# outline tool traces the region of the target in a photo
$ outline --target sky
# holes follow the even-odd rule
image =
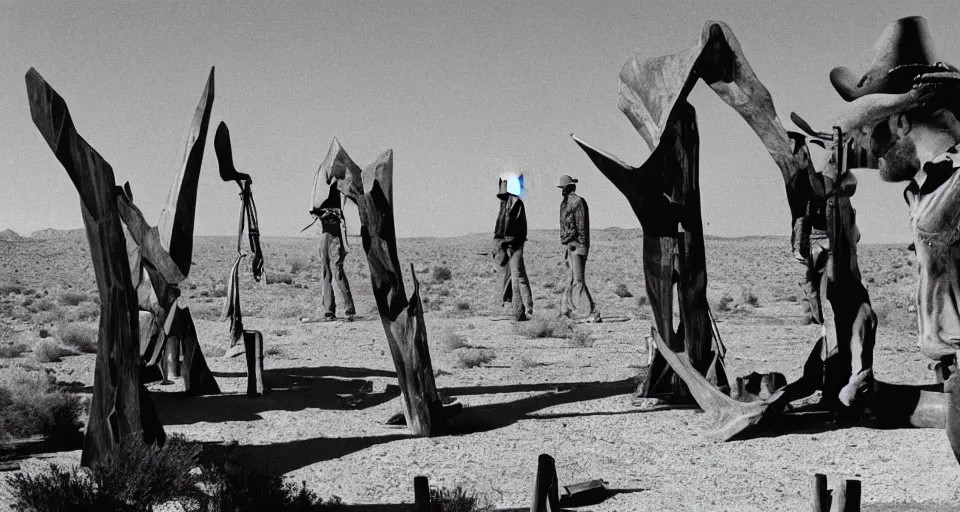
[[[753,70],[770,91],[785,128],[794,129],[788,114],[794,110],[819,129],[827,129],[843,102],[827,81],[830,69],[841,64],[862,71],[868,51],[886,24],[902,16],[926,16],[940,60],[960,64],[960,41],[955,36],[956,6],[950,2],[802,2],[638,1],[566,2],[558,1],[410,2],[328,1],[241,2],[69,2],[0,0],[0,228],[27,234],[43,228],[82,228],[78,194],[31,120],[24,81],[25,72],[34,66],[67,102],[79,133],[112,165],[119,185],[129,180],[137,206],[155,224],[182,159],[188,130],[211,66],[216,66],[215,97],[199,186],[196,235],[235,234],[240,205],[237,185],[220,181],[212,138],[220,120],[229,125],[237,170],[251,174],[262,236],[295,236],[308,222],[313,177],[334,136],[362,168],[390,148],[394,151],[394,204],[399,237],[492,233],[499,205],[496,192],[501,173],[523,173],[528,221],[532,229],[556,229],[561,195],[552,184],[563,173],[579,179],[579,193],[589,202],[592,227],[640,227],[627,202],[570,138],[571,133],[635,166],[650,154],[641,138],[618,108],[618,73],[635,53],[647,58],[679,52],[695,44],[707,20],[725,21],[736,35]],[[705,234],[718,236],[789,235],[790,221],[781,174],[750,127],[701,82],[690,95],[700,124],[700,179]],[[864,243],[902,242],[911,239],[901,185],[883,183],[871,172],[860,172],[855,205]],[[360,232],[354,208],[347,210],[348,232]]]

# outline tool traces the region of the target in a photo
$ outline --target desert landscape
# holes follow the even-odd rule
[[[660,409],[654,402],[631,404],[638,376],[646,365],[651,314],[644,290],[640,229],[595,230],[586,277],[603,316],[626,321],[572,325],[555,318],[565,271],[556,231],[530,231],[525,260],[534,296],[535,319],[520,323],[504,320],[510,307],[499,305],[501,274],[488,254],[492,243],[488,233],[448,238],[404,238],[397,241],[402,265],[413,264],[421,284],[430,351],[440,394],[464,405],[449,434],[431,438],[413,438],[405,427],[386,424],[401,408],[393,365],[376,310],[359,238],[351,237],[346,267],[359,314],[355,322],[303,323],[300,318],[317,316],[320,304],[316,238],[262,238],[267,279],[255,283],[246,267],[240,276],[246,327],[264,333],[266,397],[245,397],[246,369],[243,357],[224,359],[228,325],[220,320],[228,270],[236,254],[233,237],[196,237],[192,271],[180,289],[195,318],[200,344],[223,392],[222,396],[182,397],[182,381],[148,386],[166,431],[200,443],[229,444],[243,460],[302,484],[325,499],[339,497],[347,505],[412,503],[414,476],[427,475],[432,487],[465,489],[496,509],[528,508],[539,453],[554,456],[560,486],[597,478],[606,481],[611,496],[582,510],[808,510],[811,473],[826,473],[832,482],[845,477],[861,478],[864,510],[959,510],[958,469],[943,430],[778,423],[767,432],[720,444],[703,437],[708,421],[697,408]],[[99,305],[84,231],[44,230],[25,238],[7,230],[0,241],[0,374],[51,374],[60,389],[90,400]],[[726,366],[730,378],[754,372],[783,372],[789,381],[796,378],[821,329],[808,323],[799,282],[805,267],[792,259],[786,237],[706,238],[708,297],[727,351]],[[904,245],[866,245],[859,246],[859,264],[879,318],[875,362],[878,380],[914,384],[934,381],[917,347],[913,295],[917,271],[913,253]],[[20,471],[43,469],[48,463],[77,466],[81,451],[69,450],[19,458]]]

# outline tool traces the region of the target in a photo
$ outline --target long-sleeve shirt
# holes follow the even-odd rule
[[[587,202],[575,193],[571,192],[562,200],[560,208],[560,241],[562,245],[576,244],[579,251],[586,251],[589,247],[589,215]]]
[[[960,172],[956,172],[960,165],[960,152],[956,146],[924,165],[903,193],[910,207],[911,223],[914,234],[919,276],[917,291],[917,311],[919,319],[919,342],[922,352],[930,358],[937,359],[955,354],[960,347],[960,275],[957,268],[960,261]]]
[[[502,199],[494,231],[494,238],[502,243],[506,243],[511,247],[516,248],[523,245],[527,237],[527,222],[524,204],[520,198],[509,193],[506,198]]]

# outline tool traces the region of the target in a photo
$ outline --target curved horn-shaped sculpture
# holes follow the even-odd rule
[[[444,431],[447,417],[459,408],[444,408],[436,388],[419,290],[419,282],[411,264],[414,291],[410,297],[406,296],[397,249],[392,197],[393,163],[392,149],[387,151],[361,172],[335,139],[316,176],[324,175],[327,185],[335,184],[343,194],[357,204],[361,225],[362,244],[368,260],[373,291],[401,388],[406,422],[413,433],[419,436],[431,436]]]
[[[118,193],[112,168],[77,132],[65,101],[41,76],[34,68],[26,73],[26,85],[32,118],[44,139],[64,168],[78,191],[101,303],[98,347],[90,414],[85,434],[81,464],[89,466],[114,454],[122,442],[135,436],[148,444],[162,444],[166,437],[149,395],[139,380],[139,323],[137,306],[117,200]]]

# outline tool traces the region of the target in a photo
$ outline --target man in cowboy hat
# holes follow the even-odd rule
[[[574,310],[581,314],[587,314],[587,322],[601,322],[600,315],[585,283],[585,266],[589,249],[589,213],[586,201],[575,193],[577,180],[567,175],[561,175],[555,185],[562,190],[563,199],[560,206],[560,241],[564,248],[564,255],[568,271],[568,281],[561,299],[560,315],[569,317],[573,315]]]
[[[503,292],[501,302],[511,302],[513,315],[516,321],[526,321],[533,315],[532,295],[523,260],[523,249],[527,233],[527,221],[523,202],[519,197],[522,193],[522,175],[501,176],[499,181],[497,197],[501,200],[500,208],[495,227],[494,235],[496,246],[494,256],[497,262],[503,269]]]
[[[920,277],[917,298],[919,324],[919,343],[923,354],[938,362],[944,377],[955,363],[960,341],[960,281],[958,277],[958,259],[960,252],[960,173],[956,172],[960,165],[960,123],[957,116],[957,100],[960,89],[960,75],[954,67],[935,61],[926,22],[921,16],[899,19],[888,25],[873,48],[873,59],[868,70],[860,77],[846,68],[838,67],[831,72],[830,79],[838,93],[849,103],[835,124],[879,160],[879,174],[884,181],[908,183],[903,195],[909,207]]]
[[[355,314],[355,308],[350,287],[343,266],[346,254],[344,246],[341,225],[343,218],[339,193],[333,185],[327,198],[320,206],[311,212],[319,221],[321,225],[320,259],[322,272],[321,288],[323,314],[322,321],[331,321],[336,319],[336,304],[332,282],[335,280],[340,291],[344,306],[344,313],[346,321],[353,321]]]

